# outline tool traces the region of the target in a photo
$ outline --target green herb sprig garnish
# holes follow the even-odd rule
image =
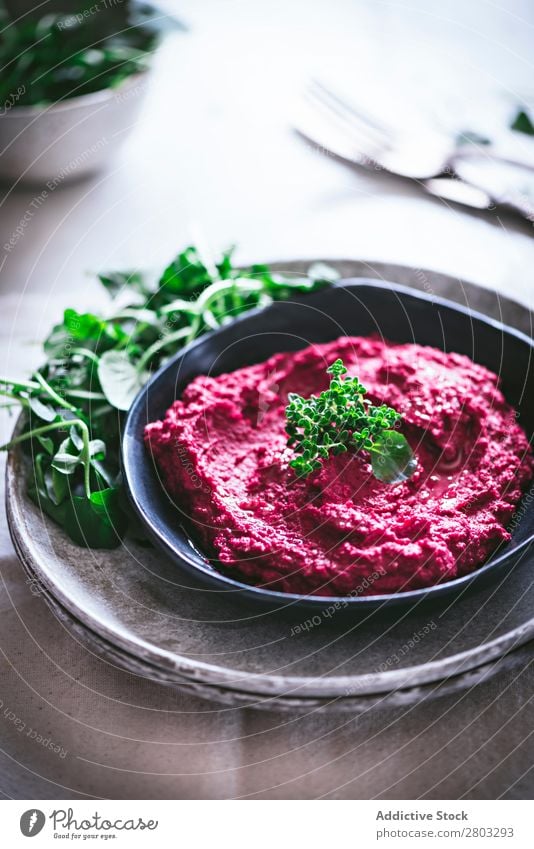
[[[22,407],[26,413],[23,430],[2,449],[22,443],[34,468],[29,480],[29,496],[78,543],[93,548],[111,548],[118,545],[128,523],[120,474],[120,436],[122,416],[152,372],[177,351],[206,332],[219,327],[248,310],[324,287],[338,276],[334,270],[318,263],[310,268],[307,277],[289,277],[272,273],[266,265],[254,265],[245,270],[234,267],[231,249],[214,263],[205,261],[195,247],[185,248],[159,276],[153,277],[136,271],[99,274],[100,281],[118,302],[107,316],[66,309],[62,321],[53,328],[44,344],[46,363],[27,380],[0,379],[0,392],[9,407]]]
[[[331,454],[336,455],[352,450],[356,451],[363,450],[369,453],[373,474],[378,480],[390,484],[403,482],[413,474],[418,464],[406,439],[399,431],[394,429],[401,422],[401,415],[387,405],[375,406],[365,397],[366,390],[357,377],[346,377],[347,369],[341,359],[337,359],[326,371],[332,375],[329,388],[319,395],[304,398],[294,392],[289,394],[286,412],[288,444],[297,456],[289,463],[299,477],[304,477],[321,468],[321,463]]]

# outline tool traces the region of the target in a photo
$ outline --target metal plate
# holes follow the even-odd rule
[[[532,568],[521,564],[494,586],[462,596],[438,611],[421,609],[396,618],[373,615],[353,622],[336,621],[336,615],[307,617],[300,613],[282,616],[221,600],[212,591],[182,587],[175,567],[158,552],[132,543],[110,552],[82,550],[69,542],[58,527],[42,516],[25,494],[26,467],[21,452],[13,451],[7,466],[8,520],[19,555],[52,598],[87,629],[122,653],[157,669],[160,680],[178,684],[188,682],[223,692],[240,703],[244,693],[301,705],[309,699],[329,702],[429,685],[491,663],[534,637],[534,590]],[[333,263],[343,276],[362,276],[392,280],[452,299],[531,334],[532,316],[528,310],[489,291],[431,272],[388,265],[346,261]],[[279,263],[280,271],[305,272],[309,262]]]
[[[532,641],[510,653],[476,668],[436,683],[390,691],[384,694],[326,698],[261,695],[212,685],[177,677],[170,684],[164,671],[121,650],[87,628],[74,618],[46,591],[41,590],[41,595],[54,615],[75,639],[113,666],[118,666],[139,677],[170,686],[188,695],[234,707],[291,713],[344,713],[353,716],[366,713],[370,710],[386,710],[393,715],[421,701],[452,694],[461,693],[498,675],[517,670],[530,660],[534,646]],[[29,578],[33,581],[33,574],[28,571]]]

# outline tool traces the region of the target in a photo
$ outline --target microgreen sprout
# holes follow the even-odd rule
[[[396,428],[401,423],[401,415],[393,409],[385,405],[375,406],[365,397],[366,390],[357,377],[348,377],[348,371],[341,359],[337,359],[326,371],[331,377],[329,388],[319,395],[304,398],[294,392],[289,394],[286,412],[288,444],[297,456],[289,463],[299,477],[305,477],[318,470],[331,454],[336,455],[350,451],[365,451],[369,453],[374,477],[385,483],[397,483],[407,480],[416,470],[416,460],[406,439]]]
[[[277,275],[261,264],[243,270],[232,265],[232,250],[226,251],[215,265],[205,261],[195,247],[189,247],[177,255],[159,277],[152,278],[137,271],[117,271],[99,275],[100,281],[112,296],[120,296],[122,305],[105,316],[65,309],[62,321],[53,328],[44,343],[46,362],[28,381],[0,377],[0,393],[6,407],[19,406],[26,413],[17,433],[1,450],[21,446],[33,468],[29,476],[28,494],[47,515],[63,527],[74,542],[93,548],[111,548],[119,544],[129,522],[120,471],[120,438],[122,417],[151,373],[189,342],[250,310],[280,300],[310,293],[330,284],[338,274],[326,266],[311,267],[306,277]]]

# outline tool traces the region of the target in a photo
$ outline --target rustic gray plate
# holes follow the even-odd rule
[[[101,656],[109,665],[121,667],[136,676],[167,685],[190,695],[233,707],[296,713],[349,713],[353,716],[377,709],[386,710],[392,715],[405,710],[417,702],[451,694],[464,692],[496,675],[518,670],[531,660],[533,645],[532,641],[505,655],[468,671],[434,683],[394,690],[382,694],[341,696],[330,698],[296,697],[284,694],[275,696],[253,693],[211,685],[202,681],[176,677],[169,683],[165,671],[119,649],[72,617],[50,594],[42,589],[41,593],[54,615],[72,635],[92,653]],[[34,580],[33,574],[28,570],[29,578]]]
[[[70,543],[56,526],[40,513],[24,494],[27,471],[21,452],[13,451],[7,466],[8,521],[19,555],[53,601],[114,652],[115,662],[141,663],[141,668],[153,670],[159,679],[176,685],[195,684],[216,698],[225,697],[242,703],[243,697],[256,695],[302,706],[307,700],[338,701],[420,687],[488,665],[534,637],[532,562],[528,556],[500,582],[487,589],[458,598],[448,607],[430,611],[422,608],[407,615],[386,618],[375,614],[351,623],[337,621],[335,612],[311,618],[295,611],[294,618],[236,605],[208,590],[184,587],[174,566],[158,552],[127,541],[123,547],[110,552],[82,550]],[[382,264],[345,261],[333,263],[343,276],[361,276],[388,279],[454,300],[532,334],[532,316],[528,310],[487,290],[429,271]],[[279,263],[278,269],[301,273],[309,266],[308,262]]]

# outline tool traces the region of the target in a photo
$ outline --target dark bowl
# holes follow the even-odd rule
[[[263,310],[255,310],[188,346],[163,366],[138,395],[126,418],[122,446],[123,473],[132,506],[154,541],[180,568],[180,580],[236,599],[259,603],[281,610],[296,605],[316,612],[337,602],[345,610],[369,612],[374,609],[406,607],[444,600],[475,586],[480,587],[517,566],[523,568],[530,562],[530,546],[534,539],[534,513],[525,501],[510,541],[473,573],[427,588],[382,595],[346,597],[310,596],[278,592],[248,585],[218,571],[196,545],[194,532],[162,487],[152,459],[143,442],[145,424],[161,418],[182,391],[197,375],[216,375],[265,360],[276,352],[297,350],[311,344],[331,341],[342,335],[369,335],[377,332],[394,342],[414,342],[464,354],[500,375],[505,396],[519,413],[519,420],[531,440],[534,432],[534,372],[531,366],[534,342],[523,334],[458,305],[400,286],[357,278],[288,302],[278,302]]]

